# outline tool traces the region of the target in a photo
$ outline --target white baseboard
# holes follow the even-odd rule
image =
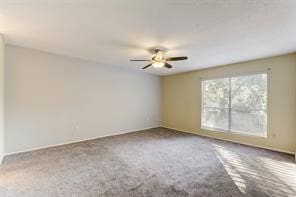
[[[192,134],[201,136],[211,138],[227,141],[231,142],[245,145],[250,146],[256,147],[259,148],[266,149],[279,152],[295,155],[295,159],[296,157],[296,153],[294,152],[292,152],[280,149],[268,147],[256,145],[243,142],[239,141],[226,139],[217,137],[215,137],[208,135],[194,132],[188,131],[181,129],[174,128],[165,126],[162,125],[161,127],[174,130],[178,131]]]
[[[39,150],[49,148],[65,145],[81,142],[97,139],[107,137],[120,135],[134,132],[139,131],[151,129],[161,127],[160,125],[155,125],[157,126],[148,127],[139,129],[135,129],[126,131],[122,131],[116,132],[112,134],[108,135],[97,136],[92,138],[87,138],[79,140],[70,141],[63,143],[55,144],[46,146],[42,146],[34,148],[22,150],[23,151],[18,151],[6,153],[2,156],[2,161],[5,156],[13,155],[15,154],[22,153]]]

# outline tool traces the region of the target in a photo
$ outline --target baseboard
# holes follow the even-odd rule
[[[259,148],[270,150],[274,151],[279,152],[295,155],[295,159],[296,157],[296,153],[294,152],[292,152],[280,149],[268,147],[261,146],[247,143],[239,141],[226,139],[217,137],[215,137],[208,135],[194,132],[188,131],[181,129],[174,128],[165,126],[162,125],[161,127],[174,130],[178,131],[192,134],[201,136],[211,138],[227,141],[231,142],[245,145]]]
[[[101,138],[107,137],[120,135],[134,132],[151,129],[156,128],[162,127],[160,125],[156,125],[156,126],[142,128],[140,129],[135,129],[126,131],[122,131],[116,132],[112,134],[108,135],[104,135],[96,137],[91,138],[87,138],[79,140],[70,141],[63,143],[55,144],[46,146],[42,146],[34,148],[22,150],[23,151],[18,151],[7,153],[6,153],[2,156],[2,160],[1,161],[5,158],[4,157],[16,154],[22,153],[39,150],[49,148],[71,144],[81,142],[98,139]]]

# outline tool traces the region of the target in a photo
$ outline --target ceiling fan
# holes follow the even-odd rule
[[[145,69],[151,66],[155,67],[153,68],[158,68],[165,67],[169,69],[173,68],[171,67],[173,66],[169,64],[166,62],[173,61],[187,60],[188,58],[187,56],[173,57],[165,58],[164,55],[164,51],[160,49],[154,49],[153,51],[155,54],[156,55],[152,57],[151,60],[139,60],[133,59],[129,61],[149,61],[150,63],[141,69]]]

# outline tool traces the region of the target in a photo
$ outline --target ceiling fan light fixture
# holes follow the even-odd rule
[[[186,60],[189,58],[186,56],[173,57],[165,58],[164,55],[164,51],[163,51],[159,49],[154,49],[153,51],[155,54],[150,60],[146,59],[139,59],[141,60],[134,59],[130,60],[133,61],[149,61],[150,63],[142,68],[142,69],[146,69],[152,66],[152,67],[156,68],[160,68],[164,67],[169,69],[173,68],[172,65],[166,62],[175,61]]]
[[[163,62],[156,62],[152,63],[152,66],[155,68],[159,68],[164,67],[165,63]]]

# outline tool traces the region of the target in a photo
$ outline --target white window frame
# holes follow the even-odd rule
[[[268,126],[268,95],[269,79],[268,72],[270,70],[268,67],[268,71],[264,71],[247,73],[239,74],[224,75],[220,76],[212,77],[201,78],[201,119],[200,121],[201,125],[201,129],[206,130],[218,132],[229,133],[236,134],[244,136],[249,136],[263,138],[267,138]],[[258,135],[250,133],[247,133],[243,131],[239,131],[233,130],[231,128],[231,78],[235,77],[246,76],[258,75],[261,74],[266,74],[266,84],[267,82],[266,92],[267,96],[266,101],[266,109],[261,111],[265,111],[266,115],[266,129],[263,134],[264,135]],[[218,79],[225,79],[223,78],[227,78],[230,80],[229,85],[229,92],[230,90],[229,97],[228,117],[228,129],[224,129],[212,127],[203,126],[202,123],[204,107],[204,84],[203,86],[204,81]]]

